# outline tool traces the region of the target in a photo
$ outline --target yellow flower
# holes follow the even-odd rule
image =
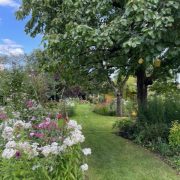
[[[160,59],[156,59],[154,62],[154,66],[156,67],[160,67],[161,65],[161,60]]]
[[[138,61],[139,64],[143,64],[144,61],[141,57]]]
[[[137,112],[136,111],[132,111],[131,115],[134,117],[136,117],[137,116]]]

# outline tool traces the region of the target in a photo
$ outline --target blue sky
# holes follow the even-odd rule
[[[14,55],[19,54],[28,53],[32,52],[33,49],[40,48],[41,39],[40,36],[36,37],[37,38],[32,38],[24,32],[24,27],[26,23],[27,20],[21,21],[17,21],[15,17],[15,12],[20,4],[20,0],[0,0],[0,54],[9,54],[9,53]]]

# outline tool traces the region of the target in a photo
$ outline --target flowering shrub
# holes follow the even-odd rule
[[[19,119],[8,121],[1,123],[2,138],[2,142],[0,147],[2,148],[2,158],[0,159],[0,163],[1,179],[34,179],[38,180],[43,179],[57,179],[80,180],[84,178],[84,171],[88,170],[88,166],[85,162],[85,156],[91,154],[91,149],[87,148],[83,149],[81,147],[81,143],[83,143],[85,139],[81,131],[82,127],[78,125],[76,121],[67,119],[62,117],[60,113],[53,115],[49,115],[43,118],[32,118],[29,120],[23,121]],[[27,105],[29,108],[33,108],[33,103],[28,101]]]

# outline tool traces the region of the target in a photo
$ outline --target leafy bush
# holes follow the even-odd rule
[[[174,123],[173,121],[172,127],[170,129],[169,140],[169,144],[174,148],[179,148],[180,150],[180,123],[177,122],[179,121],[175,121]]]
[[[175,155],[171,157],[170,156],[168,160],[171,165],[175,168],[176,168],[179,173],[180,171],[180,155]]]
[[[158,138],[162,138],[166,141],[168,141],[169,130],[171,126],[171,122],[175,119],[180,119],[180,103],[177,98],[176,95],[175,97],[159,98],[153,98],[148,101],[147,106],[139,110],[138,118],[136,126],[136,134],[138,141],[143,142],[141,143],[148,144],[150,140],[150,142],[154,141],[158,141]]]
[[[134,134],[136,138],[136,141],[139,143],[145,144],[147,145],[152,142],[158,141],[158,137],[159,138],[167,139],[168,135],[168,127],[167,125],[163,123],[147,124],[148,123],[144,124],[141,124],[141,122],[137,122],[136,126],[135,127],[135,132]]]
[[[112,116],[114,116],[116,114],[115,107],[114,103],[100,103],[102,104],[98,104],[94,106],[93,111],[94,112],[101,115]]]
[[[131,119],[127,118],[123,118],[123,119],[118,120],[113,124],[113,128],[118,130],[119,134],[124,137],[129,139],[133,139],[132,138],[134,131],[134,126],[135,122]]]
[[[174,152],[169,145],[168,142],[164,141],[162,138],[157,138],[159,139],[155,142],[149,142],[149,148],[153,150],[154,151],[159,152],[161,155],[166,156],[173,156],[174,154]]]
[[[135,102],[136,101],[133,101],[130,99],[126,100],[124,100],[123,103],[123,114],[124,116],[133,117],[137,116],[137,112],[136,114],[137,110],[137,106]]]
[[[140,109],[139,112],[138,116],[138,120],[143,123],[143,122],[148,124],[163,123],[167,124],[170,128],[171,124],[171,122],[175,120],[173,119],[177,119],[180,120],[180,106],[179,95],[173,95],[175,96],[167,97],[151,98],[148,102],[146,107]]]

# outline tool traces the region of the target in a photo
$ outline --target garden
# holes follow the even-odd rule
[[[9,0],[5,1],[0,0],[0,32],[1,28],[1,9],[13,8],[13,18],[16,23],[22,23],[25,34],[35,42],[36,38],[40,38],[41,47],[37,48],[33,43],[30,52],[25,52],[22,46],[3,38],[4,45],[0,43],[0,179],[5,180],[119,180],[178,180],[180,176],[180,50],[180,0],[126,0],[122,1],[114,0],[68,0],[64,1],[54,0],[35,0],[23,1]]]

